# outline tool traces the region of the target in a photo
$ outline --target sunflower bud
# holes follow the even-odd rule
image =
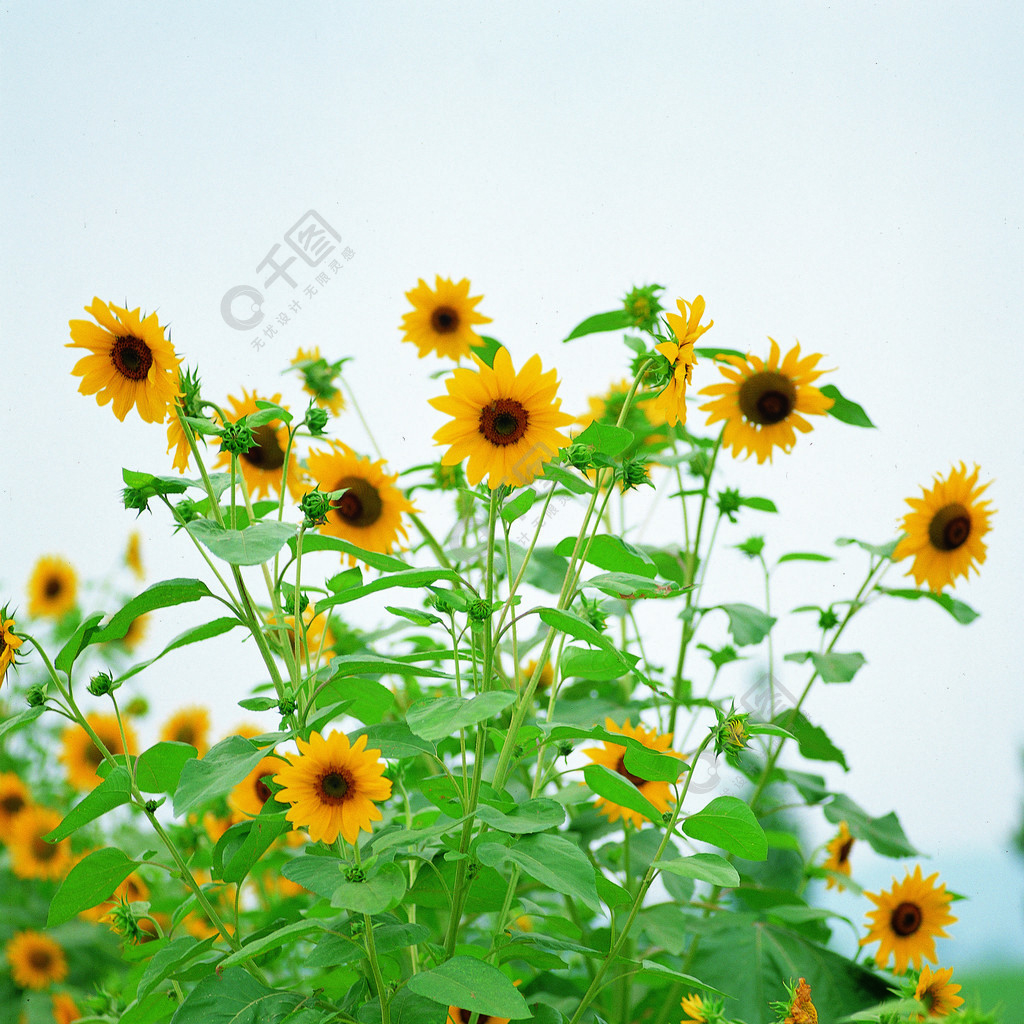
[[[713,461],[710,452],[704,449],[697,449],[692,454],[688,462],[687,470],[691,476],[705,481],[709,476],[713,467]]]
[[[329,418],[328,413],[324,409],[311,405],[306,414],[304,422],[311,434],[315,436],[322,436]]]
[[[109,694],[118,687],[110,673],[102,672],[92,677],[88,685],[88,692],[94,696],[103,696]]]
[[[197,505],[197,502],[191,498],[184,498],[174,506],[175,512],[182,522],[186,524],[202,517]]]
[[[148,501],[150,496],[140,489],[132,487],[127,487],[122,490],[122,498],[125,508],[137,510],[140,515],[143,510],[149,511]]]
[[[748,745],[749,735],[746,723],[749,717],[748,713],[736,714],[732,708],[729,713],[725,714],[716,710],[718,724],[713,730],[715,741],[715,753],[725,753],[729,755],[736,755]]]
[[[201,398],[200,390],[201,384],[197,369],[188,368],[183,372],[179,372],[179,386],[181,393],[178,402],[185,416],[196,418],[202,417]]]
[[[469,618],[471,622],[482,623],[489,620],[493,612],[491,604],[483,599],[476,599],[470,601],[466,610]]]
[[[574,748],[573,744],[569,741],[562,741],[558,743],[557,750],[557,757],[567,758],[572,752]]]
[[[601,602],[597,599],[588,599],[584,596],[580,596],[582,617],[601,633],[605,631],[607,623],[607,616],[602,607]]]
[[[561,453],[563,462],[568,465],[581,471],[586,471],[594,465],[593,458],[596,446],[579,443],[573,443],[562,449]]]
[[[839,623],[839,617],[831,607],[830,609],[820,611],[818,622],[819,629],[828,630],[835,628]]]
[[[765,539],[760,536],[752,536],[740,544],[736,545],[736,548],[752,559],[757,558],[763,550],[765,545]]]
[[[278,708],[280,713],[283,717],[287,717],[295,712],[297,705],[296,700],[289,698],[281,698],[278,703]]]
[[[221,451],[225,451],[235,455],[243,455],[256,445],[255,438],[251,429],[244,421],[230,422],[223,427],[221,438]]]
[[[728,517],[729,521],[732,523],[737,523],[736,514],[742,506],[741,496],[739,491],[735,489],[727,488],[718,493],[716,502],[720,515]]]
[[[138,944],[148,938],[141,925],[139,917],[132,908],[131,903],[121,899],[108,914],[113,930],[133,944]]]
[[[641,484],[654,486],[649,477],[647,458],[632,456],[624,459],[619,471],[622,492],[637,488]]]
[[[314,491],[305,493],[299,505],[299,509],[303,512],[305,519],[303,525],[307,529],[324,524],[331,507],[331,501],[329,497],[319,491],[319,485]]]
[[[40,707],[44,706],[46,699],[46,690],[43,685],[38,683],[30,686],[25,696],[27,704],[31,707]]]
[[[466,487],[466,482],[461,462],[450,466],[446,466],[439,462],[433,466],[433,480],[438,489],[445,490],[451,490]]]
[[[347,868],[345,875],[346,881],[353,883],[360,883],[365,881],[366,877],[365,873],[359,866],[352,865]]]
[[[663,289],[662,285],[652,284],[641,287],[635,287],[628,292],[623,301],[623,307],[631,319],[633,327],[641,330],[652,331],[657,322],[657,314],[663,309],[658,300],[658,296]]]

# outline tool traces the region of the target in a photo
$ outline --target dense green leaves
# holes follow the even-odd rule
[[[250,741],[239,736],[230,736],[209,750],[202,760],[188,760],[183,767],[178,785],[174,793],[174,810],[177,815],[182,815],[210,800],[226,794],[252,770],[268,752],[254,747]]]
[[[162,741],[140,754],[135,766],[136,781],[140,791],[148,793],[173,793],[177,787],[184,764],[197,756],[197,749],[189,744],[180,742]]]
[[[732,887],[740,884],[740,877],[734,866],[725,859],[715,854],[703,853],[671,860],[656,862],[655,866],[661,870],[679,876],[706,882],[713,885],[724,887]]]
[[[505,813],[497,808],[484,804],[477,809],[477,817],[495,830],[516,835],[545,831],[561,825],[565,818],[565,810],[561,803],[547,798],[534,798],[517,805],[512,811]]]
[[[272,989],[262,984],[241,968],[230,967],[226,970],[208,975],[190,992],[173,1016],[171,1024],[269,1024],[280,1020],[304,998],[299,993]]]
[[[637,812],[658,825],[662,825],[662,813],[626,778],[602,765],[592,763],[583,767],[586,783],[592,791],[609,801]]]
[[[515,694],[510,691],[491,691],[472,698],[452,696],[427,699],[414,705],[407,714],[407,723],[410,730],[425,740],[436,741],[448,736],[455,730],[462,729],[491,718],[498,714],[515,701]]]

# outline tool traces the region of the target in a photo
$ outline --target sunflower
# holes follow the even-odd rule
[[[706,1024],[706,1020],[704,1002],[701,996],[695,993],[682,997],[681,1006],[688,1020],[683,1024]]]
[[[7,610],[6,605],[0,612],[0,683],[1,685],[9,667],[15,664],[15,653],[21,647],[23,642],[22,638],[15,634],[15,622],[13,618],[7,618]]]
[[[52,998],[52,1010],[55,1024],[73,1024],[82,1017],[82,1013],[75,1003],[73,998],[67,993],[55,993]]]
[[[965,465],[961,463],[959,469],[953,468],[946,479],[936,475],[934,485],[929,491],[922,488],[922,497],[905,499],[913,510],[904,517],[902,524],[904,535],[893,552],[893,560],[898,561],[908,556],[914,556],[908,575],[913,575],[918,586],[925,582],[933,593],[940,593],[945,586],[955,586],[955,580],[960,577],[966,578],[972,568],[977,572],[986,557],[986,547],[982,539],[990,528],[990,518],[994,511],[989,502],[978,500],[991,481],[978,487],[978,466],[968,477]]]
[[[629,781],[661,812],[665,812],[674,801],[668,782],[645,780],[629,772],[624,765],[625,747],[604,741],[604,749],[592,748],[582,751],[595,763],[600,764],[621,775]],[[634,728],[628,719],[621,728],[610,718],[605,718],[605,726],[607,730],[637,739],[647,748],[661,752],[666,752],[673,756],[681,756],[668,749],[672,740],[672,733],[659,735],[655,729],[648,729],[640,723]],[[595,806],[613,823],[620,819],[639,828],[647,818],[638,812],[611,802],[599,796]]]
[[[281,482],[288,442],[288,430],[287,425],[268,423],[252,429],[255,445],[247,452],[237,457],[247,487],[252,497],[268,497],[273,493],[281,494]],[[245,416],[259,412],[256,402],[265,400],[277,405],[282,404],[280,392],[266,400],[255,391],[250,393],[243,387],[241,400],[229,395],[230,419],[235,422]],[[303,490],[301,470],[292,452],[287,464],[287,486],[290,494],[297,502],[302,496]],[[231,454],[221,449],[214,465],[219,468],[230,468]]]
[[[6,842],[10,836],[13,824],[19,815],[31,805],[28,790],[18,775],[12,772],[0,773],[0,841]]]
[[[144,640],[149,625],[150,617],[148,613],[145,613],[132,620],[125,635],[119,642],[125,650],[131,652]]]
[[[88,920],[99,921],[109,914],[122,903],[131,903],[145,901],[151,897],[147,884],[138,876],[134,874],[129,876],[120,883],[106,900],[80,912],[79,916]]]
[[[56,942],[42,933],[31,930],[17,932],[6,945],[5,950],[15,984],[22,988],[41,990],[64,979],[69,971],[63,948]]]
[[[414,513],[418,511],[394,484],[398,476],[386,474],[384,460],[371,461],[368,457],[361,457],[342,442],[332,441],[330,450],[312,450],[307,459],[308,470],[323,492],[346,491],[340,497],[333,499],[326,523],[319,527],[321,533],[341,538],[369,551],[388,553],[407,533],[401,517],[403,513]],[[356,558],[349,555],[349,564],[354,566]]]
[[[141,557],[141,536],[138,530],[131,532],[129,537],[124,556],[124,563],[141,582],[145,577],[145,571]]]
[[[307,349],[299,348],[290,365],[298,367],[304,378],[303,390],[314,398],[316,405],[329,410],[334,416],[338,416],[346,406],[343,392],[335,385],[334,380],[340,370],[343,360],[330,365],[321,355],[318,347]]]
[[[31,805],[23,810],[12,823],[9,844],[12,860],[11,869],[18,878],[34,878],[50,880],[62,880],[74,862],[69,840],[65,839],[55,843],[48,842],[44,838],[61,823],[62,817],[59,813],[50,809]]]
[[[229,805],[236,815],[243,817],[254,817],[259,815],[265,803],[273,794],[266,781],[274,779],[276,773],[283,767],[284,763],[280,758],[267,756],[263,758],[232,791],[228,799]]]
[[[595,422],[612,425],[616,425],[626,398],[632,386],[629,381],[622,379],[611,385],[603,395],[587,397],[588,411],[580,416],[573,421],[585,427]],[[623,425],[635,434],[643,434],[659,423],[650,410],[651,399],[638,394],[634,398]]]
[[[791,1005],[783,1024],[818,1024],[818,1015],[811,998],[811,989],[805,979],[801,977],[795,991],[792,995]]]
[[[558,385],[555,369],[542,374],[540,356],[532,356],[517,375],[507,349],[499,348],[491,368],[474,356],[477,369],[456,368],[446,381],[447,395],[431,399],[430,404],[454,419],[434,433],[436,443],[451,445],[440,459],[445,466],[459,463],[468,456],[466,475],[468,482],[475,487],[486,474],[491,490],[503,485],[516,486],[527,485],[570,439],[556,428],[572,423],[572,417],[560,411],[561,400],[555,397]]]
[[[823,355],[813,354],[800,359],[800,347],[797,343],[780,362],[780,348],[770,337],[771,349],[767,362],[750,354],[745,358],[727,355],[718,357],[727,365],[719,364],[720,371],[728,381],[703,388],[699,394],[719,396],[699,408],[709,413],[708,424],[722,420],[726,421],[722,438],[723,446],[731,448],[733,456],[756,454],[758,462],[772,461],[773,448],[778,447],[788,452],[796,442],[795,429],[805,433],[812,430],[812,425],[803,415],[824,415],[834,402],[811,384],[827,371],[814,369]]]
[[[448,1016],[445,1024],[468,1024],[473,1016],[473,1011],[465,1010],[450,1004],[448,1011]],[[480,1013],[476,1016],[477,1024],[510,1024],[510,1019],[492,1016]]]
[[[66,764],[69,783],[77,789],[91,789],[101,781],[95,770],[103,760],[103,756],[84,729],[75,724],[64,730],[62,738],[62,752],[58,758]],[[128,722],[122,721],[129,750],[125,751],[118,725],[118,718],[113,714],[92,712],[85,718],[109,752],[116,755],[134,752],[137,746],[135,734]]]
[[[965,1000],[957,994],[961,989],[962,985],[950,983],[954,968],[943,969],[933,972],[929,965],[925,965],[921,971],[914,995],[917,1000],[922,1003],[927,1011],[927,1017],[944,1017],[954,1012]],[[910,1018],[921,1022],[927,1018],[924,1014],[918,1014]]]
[[[335,655],[334,648],[335,638],[329,627],[327,613],[317,614],[314,606],[310,604],[302,613],[303,635],[301,650],[307,652],[310,660],[328,661]],[[274,639],[280,648],[290,647],[294,656],[296,652],[296,641],[294,625],[295,619],[294,615],[284,616],[284,628],[276,626],[276,619],[272,614],[267,621]]]
[[[474,308],[483,296],[469,297],[470,281],[464,278],[457,284],[436,274],[435,289],[431,290],[423,279],[419,279],[417,287],[407,292],[406,297],[414,307],[412,311],[403,315],[404,340],[417,345],[421,359],[433,351],[440,357],[447,357],[455,360],[470,356],[472,346],[482,341],[470,325],[490,323],[492,319],[479,314]]]
[[[28,612],[30,616],[39,617],[59,618],[75,607],[77,590],[77,576],[72,566],[62,558],[55,556],[43,556],[36,562],[28,583],[28,591],[29,599]]]
[[[660,343],[654,347],[668,362],[669,379],[662,391],[649,402],[648,413],[655,421],[673,425],[686,422],[687,411],[685,401],[686,386],[691,382],[692,367],[697,363],[693,343],[713,325],[714,321],[702,326],[699,322],[705,310],[704,298],[698,295],[690,304],[681,298],[677,300],[678,314],[667,314],[666,318],[678,341]]]
[[[297,739],[299,754],[287,754],[289,764],[279,770],[274,780],[284,788],[276,796],[277,801],[293,805],[285,816],[297,826],[307,828],[312,840],[333,843],[339,834],[350,844],[356,844],[360,830],[372,832],[371,821],[382,820],[382,813],[374,804],[391,796],[392,782],[382,776],[387,766],[380,758],[380,749],[366,750],[366,735],[361,735],[352,746],[344,733],[332,732],[325,738],[313,731],[308,741]]]
[[[190,706],[181,709],[171,716],[160,730],[159,739],[163,741],[173,741],[187,743],[196,748],[198,757],[203,757],[209,746],[208,737],[210,726],[209,712],[201,706]]]
[[[896,974],[902,974],[907,970],[908,962],[920,969],[923,960],[937,962],[934,943],[934,937],[949,937],[942,927],[958,920],[947,911],[952,896],[946,892],[945,885],[934,885],[938,872],[922,879],[920,865],[916,865],[913,876],[908,872],[904,880],[897,884],[894,877],[892,889],[878,894],[864,893],[878,908],[867,913],[869,933],[859,944],[865,945],[876,941],[880,943],[875,959],[879,966],[885,968],[891,953],[894,957]]]
[[[824,869],[849,877],[851,873],[851,866],[849,860],[850,853],[855,840],[851,835],[846,821],[841,821],[837,835],[825,846],[829,855],[823,865]],[[845,888],[843,882],[830,875],[826,881],[826,890],[834,887],[841,891]]]
[[[69,324],[72,341],[65,346],[89,349],[91,353],[78,361],[71,372],[83,378],[79,386],[80,394],[96,394],[99,406],[111,402],[114,415],[122,422],[133,405],[145,422],[162,423],[178,393],[178,366],[181,361],[166,338],[155,313],[142,319],[139,308],[130,311],[94,298],[92,305],[84,308],[97,321],[71,320]]]
[[[550,661],[546,661],[540,673],[536,689],[538,691],[545,690],[551,687],[554,680],[554,671]],[[520,669],[519,684],[522,687],[527,685],[537,667],[538,663],[538,659],[531,659],[524,667]]]

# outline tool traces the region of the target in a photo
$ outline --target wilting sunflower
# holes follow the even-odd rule
[[[557,429],[572,422],[572,417],[560,411],[561,401],[556,395],[558,386],[555,369],[543,374],[539,355],[532,356],[517,374],[507,349],[499,348],[491,368],[474,356],[477,369],[456,368],[446,381],[447,395],[431,399],[430,404],[454,419],[433,434],[436,443],[451,445],[441,458],[443,465],[452,465],[468,458],[465,476],[473,487],[487,475],[490,490],[502,485],[517,486],[528,484],[570,439]]]
[[[930,966],[925,965],[921,971],[914,995],[925,1007],[927,1014],[912,1015],[911,1020],[923,1021],[927,1018],[948,1016],[964,1003],[964,999],[957,994],[961,989],[962,985],[950,983],[954,968],[943,969],[933,972]]]
[[[660,343],[654,347],[668,362],[671,376],[661,392],[648,403],[648,413],[655,421],[673,425],[686,422],[687,411],[685,399],[686,389],[691,380],[692,368],[697,362],[693,343],[713,325],[714,321],[702,326],[699,322],[705,311],[704,297],[698,295],[690,304],[681,298],[677,300],[678,314],[667,314],[667,320],[678,341]]]
[[[891,953],[895,961],[894,973],[903,974],[911,962],[915,968],[920,968],[924,959],[936,963],[934,937],[949,937],[942,927],[958,920],[947,911],[952,898],[943,885],[934,885],[938,872],[922,879],[920,865],[916,865],[913,876],[909,872],[900,884],[893,878],[893,889],[878,894],[864,893],[878,908],[867,913],[869,933],[859,944],[866,945],[876,941],[880,943],[875,959],[879,966],[885,968]]]
[[[462,1009],[451,1004],[448,1009],[448,1015],[446,1024],[468,1024],[473,1015],[473,1011]],[[502,1018],[480,1013],[477,1016],[477,1024],[510,1024],[509,1018]]]
[[[55,880],[62,880],[74,862],[69,839],[65,839],[55,843],[47,842],[44,838],[60,824],[62,817],[58,812],[38,806],[30,806],[22,811],[12,823],[9,844],[12,862],[11,868],[16,877]]]
[[[64,979],[69,971],[63,948],[52,939],[38,931],[26,930],[16,933],[6,945],[5,950],[15,984],[24,989],[40,990]]]
[[[178,393],[178,366],[181,361],[166,338],[155,313],[142,319],[139,308],[130,311],[94,298],[92,305],[85,308],[97,321],[73,320],[69,322],[72,341],[66,347],[87,348],[91,353],[78,361],[71,372],[83,378],[78,390],[85,395],[95,394],[99,406],[112,402],[113,413],[122,421],[134,405],[145,422],[162,423]]]
[[[771,349],[767,362],[750,354],[745,359],[731,355],[720,356],[719,370],[728,381],[703,388],[699,394],[719,396],[699,408],[709,413],[708,424],[726,420],[722,441],[734,456],[756,454],[759,464],[772,459],[773,448],[779,447],[788,453],[796,442],[795,429],[807,434],[813,427],[804,415],[824,415],[835,403],[812,384],[827,371],[814,368],[823,355],[813,354],[800,359],[800,347],[797,343],[780,362],[780,347],[770,337]]]
[[[373,801],[385,801],[391,794],[392,782],[382,776],[387,766],[380,758],[380,749],[366,750],[366,735],[362,735],[352,745],[344,733],[332,732],[325,738],[313,731],[308,741],[297,739],[299,754],[287,754],[289,764],[279,770],[274,780],[284,788],[276,796],[278,802],[292,804],[285,817],[299,827],[307,829],[312,840],[332,844],[340,833],[347,843],[356,844],[360,830],[372,832],[371,822],[382,819],[382,814]]]
[[[36,562],[28,583],[28,591],[29,599],[28,612],[30,616],[40,617],[59,618],[75,607],[77,592],[77,576],[72,566],[65,560],[57,556],[43,556]]]
[[[304,378],[303,390],[314,398],[317,405],[331,411],[332,415],[337,416],[345,409],[345,400],[343,392],[335,385],[334,381],[341,367],[342,360],[331,365],[321,356],[319,346],[308,349],[299,348],[295,356],[291,361],[291,365],[298,367]]]
[[[701,996],[695,993],[682,997],[681,1004],[682,1009],[686,1016],[686,1021],[682,1024],[706,1024],[706,1020],[704,1002]]]
[[[605,741],[603,748],[590,748],[583,751],[594,763],[600,764],[621,775],[638,788],[642,795],[660,811],[665,812],[675,800],[668,782],[645,780],[629,772],[624,766],[625,747]],[[659,735],[655,729],[648,729],[642,724],[633,727],[628,719],[621,728],[610,718],[605,718],[605,727],[610,732],[617,733],[634,738],[650,749],[676,756],[681,756],[668,749],[672,741],[672,733]],[[620,819],[639,828],[648,820],[645,816],[629,808],[624,807],[598,796],[596,808],[613,823]]]
[[[955,580],[960,577],[967,578],[972,567],[976,572],[987,556],[983,538],[990,528],[990,518],[995,510],[990,508],[990,502],[978,500],[991,481],[978,487],[978,466],[969,476],[962,462],[959,469],[953,468],[946,479],[936,475],[933,487],[928,490],[922,489],[922,497],[905,499],[913,511],[905,516],[902,523],[904,535],[893,552],[893,560],[898,561],[913,555],[913,562],[907,575],[912,575],[919,586],[924,582],[933,593],[940,593],[945,586],[955,586]]]
[[[841,821],[837,835],[825,847],[829,855],[822,866],[830,871],[847,876],[851,876],[850,852],[855,841],[849,831],[847,822]],[[846,888],[843,882],[830,875],[826,881],[826,889],[836,887],[840,892]]]
[[[811,988],[802,976],[793,994],[789,1010],[782,1024],[818,1024],[818,1015],[811,998]]]
[[[282,489],[282,477],[288,440],[288,428],[282,424],[267,423],[252,430],[255,444],[247,453],[238,456],[238,462],[251,497],[269,497],[273,494],[280,494]],[[228,395],[230,420],[237,421],[244,416],[259,412],[256,402],[264,400],[280,406],[282,397],[279,392],[266,400],[254,390],[251,394],[243,387],[241,400]],[[297,502],[303,495],[302,474],[293,450],[287,463],[287,487],[290,494]],[[214,466],[230,469],[231,453],[221,450]]]
[[[251,817],[259,815],[265,803],[273,794],[267,782],[274,779],[275,775],[285,765],[281,758],[268,756],[263,758],[242,781],[235,786],[228,799],[229,805],[236,815]]]
[[[209,748],[208,738],[210,726],[210,718],[208,710],[199,706],[190,706],[181,709],[171,716],[160,730],[159,739],[163,741],[173,741],[187,743],[196,748],[198,757],[202,757]]]
[[[95,770],[103,760],[103,756],[88,734],[76,724],[64,730],[62,737],[62,751],[59,758],[67,768],[69,784],[78,789],[91,789],[101,781]],[[134,753],[137,747],[136,737],[130,724],[123,720],[124,730],[129,749],[125,751],[115,714],[93,712],[86,715],[86,720],[109,751],[114,755]]]
[[[15,664],[15,653],[22,645],[23,639],[15,634],[15,619],[7,617],[7,606],[0,610],[0,683],[1,685],[9,667]]]
[[[124,556],[124,563],[141,582],[145,577],[145,570],[142,562],[141,553],[141,536],[139,531],[132,531],[129,537]]]
[[[55,1024],[75,1024],[83,1015],[75,1003],[73,998],[67,993],[55,993],[52,998],[52,1010]]]
[[[17,774],[12,772],[0,773],[0,842],[6,842],[10,837],[13,823],[22,812],[31,805],[28,789]]]
[[[418,511],[394,484],[398,476],[386,474],[384,460],[371,461],[368,457],[361,457],[343,442],[332,441],[330,450],[312,450],[307,457],[308,470],[322,492],[345,491],[341,496],[332,500],[326,523],[319,527],[320,533],[341,538],[369,551],[387,553],[408,534],[402,520],[402,513],[414,513]],[[355,556],[349,556],[349,564],[355,565]]]
[[[491,319],[480,314],[474,308],[483,296],[469,297],[470,281],[464,278],[457,284],[436,275],[434,290],[430,289],[423,279],[419,279],[417,287],[407,292],[406,297],[414,307],[412,311],[403,315],[404,340],[416,344],[420,359],[432,352],[439,356],[457,360],[471,355],[471,347],[482,340],[471,327],[475,324],[491,323]]]

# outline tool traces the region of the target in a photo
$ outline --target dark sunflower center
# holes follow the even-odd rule
[[[48,862],[56,857],[58,851],[56,846],[47,842],[41,837],[34,837],[32,841],[32,849],[34,858],[38,861]]]
[[[52,576],[46,579],[43,589],[44,595],[50,600],[54,599],[62,593],[63,589],[62,580],[56,576]]]
[[[269,471],[280,469],[284,462],[285,453],[277,439],[276,430],[267,423],[253,430],[253,434],[255,442],[254,446],[241,456],[245,460],[258,469]]]
[[[29,962],[34,969],[41,972],[49,972],[52,967],[52,958],[50,953],[46,949],[32,949],[28,956]]]
[[[258,778],[255,783],[254,787],[256,795],[262,805],[272,796],[272,791],[265,780],[273,777],[269,773]]]
[[[839,864],[845,864],[848,860],[854,840],[852,837],[839,847],[837,859]]]
[[[952,503],[943,507],[932,519],[929,525],[929,539],[932,546],[940,551],[951,551],[957,549],[968,540],[971,529],[971,519],[968,511],[962,504]]]
[[[152,353],[146,344],[140,339],[133,336],[123,336],[115,339],[110,352],[111,362],[120,374],[127,379],[134,381],[142,380],[146,378],[153,361]]]
[[[26,802],[20,795],[11,793],[0,800],[0,806],[6,815],[13,816],[17,814],[25,808]]]
[[[319,786],[320,794],[324,801],[330,804],[337,804],[343,801],[350,788],[350,781],[345,775],[338,771],[328,771],[319,778]]]
[[[529,422],[528,412],[521,403],[513,399],[499,399],[481,409],[478,430],[492,444],[499,446],[512,444],[520,440],[528,428]]]
[[[619,774],[629,780],[631,783],[639,788],[646,780],[643,779],[633,774],[626,769],[624,763],[624,753],[619,759],[615,769]]]
[[[84,754],[84,760],[91,768],[96,769],[103,760],[103,756],[99,750],[95,745],[91,744]]]
[[[761,371],[746,379],[740,387],[739,402],[741,412],[748,421],[764,426],[773,425],[786,419],[796,404],[796,388],[790,379],[774,371]]]
[[[436,333],[443,334],[455,333],[458,330],[460,321],[459,316],[457,311],[451,307],[447,306],[439,306],[432,312],[431,319],[431,326]]]
[[[892,912],[890,922],[892,930],[899,936],[907,936],[915,934],[922,924],[922,912],[918,905],[908,902],[902,902]]]
[[[174,736],[176,741],[195,745],[195,740],[196,736],[194,728],[188,724],[180,724],[176,730]]]
[[[383,504],[379,492],[367,481],[359,477],[351,476],[340,479],[333,490],[346,490],[345,494],[331,503],[333,509],[340,520],[348,526],[368,527],[377,522],[383,512]]]

